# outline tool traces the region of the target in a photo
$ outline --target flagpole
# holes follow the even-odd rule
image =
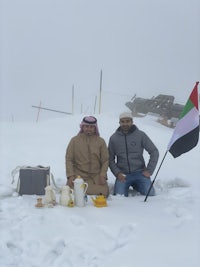
[[[190,95],[190,96],[179,117],[179,120],[175,128],[174,132],[168,145],[168,147],[153,181],[152,182],[145,198],[144,202],[146,201],[152,187],[154,183],[158,173],[165,158],[168,151],[171,153],[174,158],[178,157],[182,154],[187,152],[197,145],[199,138],[199,119],[198,98],[198,86],[199,82],[197,81]],[[184,128],[186,123],[188,124],[186,128],[190,130],[191,131],[185,132]],[[182,118],[185,117],[188,116],[187,122]],[[188,139],[189,135],[191,135],[192,139],[192,141]]]
[[[156,173],[155,177],[152,182],[150,186],[146,196],[144,200],[145,203],[147,199],[151,190],[156,179],[159,171],[163,163],[168,151],[166,151],[164,156],[158,169]]]

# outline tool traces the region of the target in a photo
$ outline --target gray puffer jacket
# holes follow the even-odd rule
[[[110,138],[109,143],[109,166],[112,172],[116,177],[120,173],[128,174],[137,171],[147,170],[151,174],[153,173],[156,167],[158,160],[159,154],[158,150],[151,140],[144,132],[140,130],[133,124],[129,132],[130,133],[125,134],[122,132],[120,126],[116,131]],[[145,149],[148,153],[150,158],[146,165],[143,155]]]

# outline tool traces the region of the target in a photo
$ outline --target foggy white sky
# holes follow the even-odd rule
[[[72,84],[75,89],[75,112],[80,114],[81,108],[88,113],[93,112],[95,99],[99,92],[100,69],[103,69],[102,100],[102,112],[112,111],[121,108],[125,108],[124,103],[134,95],[151,97],[159,93],[176,95],[176,102],[185,103],[196,81],[200,79],[200,0],[67,0],[0,0],[0,17],[1,21],[0,36],[1,69],[0,90],[1,118],[9,120],[12,114],[16,120],[35,117],[36,111],[30,106],[38,105],[41,100],[43,106],[70,112],[72,111],[71,98]]]

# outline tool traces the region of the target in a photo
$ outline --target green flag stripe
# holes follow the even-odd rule
[[[184,108],[180,115],[179,119],[180,119],[186,115],[193,107],[194,109],[194,104],[193,103],[189,98],[185,106],[184,107]]]

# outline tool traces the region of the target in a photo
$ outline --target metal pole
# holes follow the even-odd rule
[[[99,115],[101,112],[101,104],[102,90],[102,71],[101,69],[100,76],[100,91],[99,104]]]
[[[72,113],[74,116],[74,84],[72,87]]]
[[[71,115],[72,113],[61,111],[52,109],[46,108],[39,106],[32,106],[33,108],[37,108],[49,111],[60,113]]]
[[[96,111],[96,108],[97,96],[95,96],[94,111],[94,115]]]
[[[168,151],[166,151],[164,156],[158,169],[154,179],[151,184],[148,191],[146,196],[144,200],[145,203],[151,190],[151,188],[152,188],[157,176],[160,169],[166,156]]]
[[[38,108],[38,111],[36,121],[37,123],[39,119],[39,116],[41,108],[41,100]]]

